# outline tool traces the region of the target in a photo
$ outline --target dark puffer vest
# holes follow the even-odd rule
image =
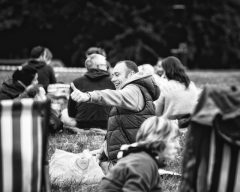
[[[148,77],[131,82],[131,84],[137,85],[140,89],[144,98],[144,106],[142,110],[138,112],[133,111],[117,107],[113,107],[109,115],[108,125],[108,129],[106,137],[107,141],[107,145],[108,157],[110,161],[116,162],[117,158],[117,153],[119,152],[121,145],[126,144],[134,143],[136,140],[136,136],[137,132],[144,120],[150,117],[155,115],[155,109],[153,101],[157,99],[159,95],[159,89],[150,75]]]

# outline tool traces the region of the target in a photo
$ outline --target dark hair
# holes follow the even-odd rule
[[[44,52],[45,51],[45,47],[39,46],[35,46],[37,47],[33,47],[31,51],[30,56],[32,58],[39,58]]]
[[[185,86],[187,89],[190,83],[190,80],[185,71],[185,69],[183,65],[179,59],[173,56],[171,56],[162,60],[162,66],[168,79],[171,80],[175,80],[185,85]]]
[[[122,62],[126,64],[126,66],[130,71],[134,71],[135,73],[139,72],[139,71],[138,67],[136,63],[130,60],[126,60],[122,61],[118,62],[118,63]]]

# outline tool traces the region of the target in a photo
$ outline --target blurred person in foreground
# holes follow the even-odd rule
[[[179,146],[178,137],[178,129],[177,124],[173,121],[169,120],[159,117],[153,116],[144,121],[139,130],[136,137],[136,143],[129,145],[122,145],[119,153],[118,154],[119,161],[117,163],[102,180],[99,187],[101,192],[120,191],[130,191],[147,192],[145,191],[157,192],[161,191],[161,178],[158,172],[158,168],[164,168],[166,160],[173,159],[177,153],[177,150]]]
[[[162,70],[162,74],[159,80],[158,84],[160,88],[161,93],[159,99],[154,102],[156,109],[156,115],[171,119],[175,119],[188,118],[193,111],[194,108],[197,103],[200,91],[196,86],[189,78],[185,71],[185,69],[183,65],[179,59],[173,56],[171,56],[166,58],[161,61]]]
[[[135,141],[137,132],[143,121],[150,117],[155,115],[155,110],[153,102],[155,100],[159,97],[159,89],[151,75],[146,75],[142,73],[138,72],[138,67],[133,61],[125,60],[117,63],[113,69],[112,80],[117,90],[112,90],[108,89],[99,91],[93,91],[85,93],[77,89],[74,84],[70,84],[74,91],[71,94],[71,98],[75,101],[79,103],[85,102],[108,106],[112,106],[109,116],[108,123],[108,127],[105,141],[102,148],[102,155],[100,156],[100,160],[109,163],[109,167],[117,162],[117,153],[120,151],[120,145],[134,143]]]
[[[11,78],[4,82],[3,82],[2,86],[0,90],[0,100],[11,99],[32,98],[40,99],[44,99],[45,97],[45,91],[42,87],[38,86],[38,82],[37,78],[38,78],[37,70],[34,68],[28,65],[24,66],[21,66],[16,70],[13,73]]]
[[[106,129],[107,127],[108,116],[110,111],[111,106],[104,106],[92,103],[78,103],[70,97],[68,103],[68,110],[63,111],[61,118],[65,125],[72,126],[76,126],[80,128],[99,128]],[[115,89],[114,85],[111,81],[109,72],[106,70],[108,69],[107,62],[105,57],[99,54],[92,54],[87,57],[85,64],[86,69],[87,67],[87,72],[82,76],[74,80],[73,83],[78,90],[85,92],[97,90],[110,89]],[[71,92],[73,91],[71,88]]]
[[[38,83],[42,85],[44,88],[46,92],[49,84],[53,84],[57,82],[56,81],[55,73],[52,67],[49,65],[52,59],[52,55],[51,51],[47,48],[40,46],[35,46],[37,47],[33,47],[30,54],[30,58],[28,62],[23,65],[30,65],[38,70]]]

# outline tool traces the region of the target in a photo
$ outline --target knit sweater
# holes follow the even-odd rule
[[[188,89],[187,87],[186,89],[185,85],[177,81],[173,80],[169,80],[162,78],[161,78],[158,83],[158,84],[160,88],[160,97],[154,102],[156,109],[156,115],[158,116],[162,116],[168,118],[170,118],[177,115],[190,114],[193,112],[194,108],[197,103],[200,90],[201,89],[197,88],[193,82],[190,82]]]

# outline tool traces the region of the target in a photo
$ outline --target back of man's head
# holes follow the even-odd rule
[[[96,54],[92,54],[88,56],[85,62],[85,68],[86,66],[87,70],[92,69],[101,69],[107,71],[107,66],[108,68],[106,57],[102,56],[104,55]]]
[[[45,50],[45,47],[39,46],[35,46],[37,47],[33,47],[30,53],[30,57],[34,59],[36,59],[40,57],[40,56],[44,54]]]
[[[135,73],[139,72],[139,71],[138,67],[136,63],[130,60],[124,60],[119,62],[116,64],[124,63],[125,64],[127,69],[128,69],[129,72],[133,71]]]

